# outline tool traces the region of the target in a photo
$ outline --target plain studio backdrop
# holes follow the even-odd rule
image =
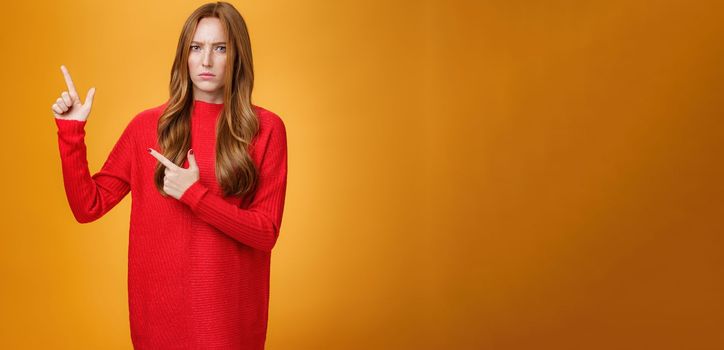
[[[256,77],[253,102],[280,114],[287,127],[289,154],[288,190],[281,233],[273,254],[267,349],[720,349],[724,347],[724,235],[723,97],[724,7],[720,1],[425,1],[232,1],[250,26]],[[75,222],[65,197],[54,121],[50,106],[66,87],[59,67],[66,64],[83,99],[91,86],[98,88],[85,135],[91,173],[98,171],[124,127],[136,113],[166,101],[170,68],[183,21],[202,1],[57,2],[11,1],[2,6],[2,135],[0,139],[2,238],[0,245],[0,347],[8,349],[130,349],[126,281],[130,195],[104,217],[86,225]]]

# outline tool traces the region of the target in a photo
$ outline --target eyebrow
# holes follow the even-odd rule
[[[227,43],[225,42],[214,42],[216,43],[212,43],[212,45],[225,44]],[[204,44],[202,43],[197,41],[193,41],[190,43],[195,44],[193,43],[198,44]]]

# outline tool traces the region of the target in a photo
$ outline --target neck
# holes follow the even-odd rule
[[[208,103],[219,104],[223,103],[223,90],[216,90],[215,92],[211,93],[200,90],[194,86],[193,89],[193,99],[196,100]]]

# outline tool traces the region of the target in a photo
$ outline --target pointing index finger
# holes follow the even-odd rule
[[[64,65],[61,65],[61,70],[64,76],[66,84],[68,88],[69,92],[72,96],[78,96],[74,85],[70,75],[67,69]]]
[[[178,168],[178,166],[166,158],[161,154],[156,151],[156,150],[150,148],[148,149],[150,153],[150,154],[156,158],[158,160],[165,166],[168,168],[172,168],[173,169]]]

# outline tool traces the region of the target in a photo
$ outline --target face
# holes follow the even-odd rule
[[[200,100],[213,103],[223,103],[224,74],[226,67],[226,55],[227,39],[219,19],[208,17],[200,19],[195,32],[189,50],[188,64],[189,72],[193,85],[193,96],[195,100]],[[207,77],[201,74],[212,74]]]

